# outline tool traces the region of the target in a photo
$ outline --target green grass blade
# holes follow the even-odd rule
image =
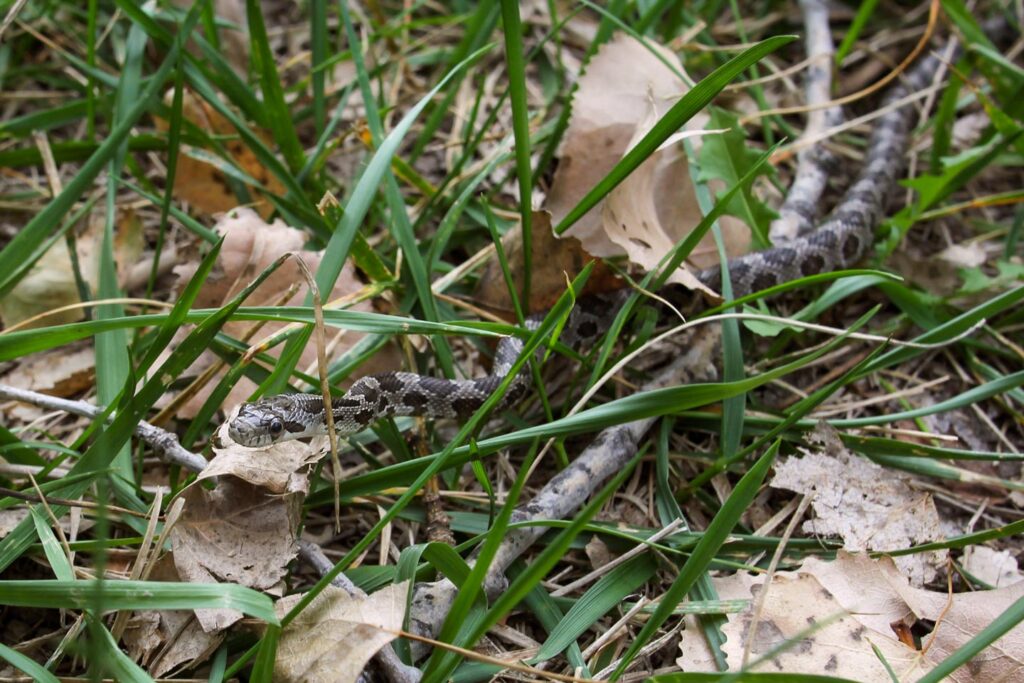
[[[0,604],[21,607],[80,609],[89,609],[101,582],[104,609],[116,610],[234,609],[271,624],[277,624],[272,602],[268,596],[246,587],[228,583],[211,584],[199,583],[144,581],[104,581],[14,580],[0,582]]]
[[[834,60],[837,67],[842,65],[843,61],[861,35],[865,26],[874,13],[879,0],[862,0],[859,5],[856,13],[839,46],[836,50]]]
[[[270,626],[260,640],[259,648],[249,681],[263,683],[272,683],[278,645],[282,629],[277,626]]]
[[[4,644],[0,643],[0,658],[6,660],[9,664],[25,673],[38,683],[59,683],[59,679],[44,667],[30,658],[11,648]]]
[[[428,272],[401,193],[390,167],[385,167],[383,182],[385,197],[389,209],[391,231],[404,257],[407,269],[412,279],[419,303],[427,320],[436,321],[440,318],[431,288]],[[341,6],[342,16],[350,43],[354,46],[352,52],[367,113],[367,117],[374,142],[378,144],[383,137],[383,125],[370,84],[359,42],[344,2]],[[439,366],[448,378],[455,378],[453,354],[444,338],[436,340],[435,350]]]
[[[948,340],[962,334],[981,321],[986,319],[990,320],[1003,313],[1011,310],[1024,299],[1024,284],[994,297],[921,334],[912,341],[919,343],[936,343]],[[901,347],[889,351],[864,368],[863,374],[866,375],[881,369],[905,362],[928,351],[909,347]]]
[[[263,20],[261,4],[256,0],[246,0],[246,16],[248,20],[251,55],[262,86],[263,103],[268,119],[269,127],[274,133],[274,137],[280,146],[291,173],[297,173],[305,163],[305,155],[296,131],[293,118],[286,102],[278,73],[277,67]]]
[[[461,39],[449,57],[448,63],[460,64],[475,52],[481,49],[490,37],[498,20],[499,8],[497,2],[476,3],[476,8],[465,24],[466,28]],[[446,80],[454,75],[451,88],[436,105],[429,114],[410,154],[410,161],[416,161],[450,112],[450,105],[455,98],[463,77],[464,72],[455,66],[445,75]]]
[[[118,270],[114,255],[115,229],[119,214],[116,203],[118,184],[128,147],[123,143],[116,150],[108,168],[105,219],[99,257],[97,297],[101,300],[115,299],[122,296],[118,280]],[[115,403],[125,386],[129,373],[128,335],[122,330],[111,330],[95,335],[97,397],[101,405],[108,406]],[[114,122],[129,114],[131,106],[139,97],[143,57],[148,43],[146,33],[136,24],[132,24],[128,32],[125,58],[115,97]],[[130,449],[126,446],[120,449],[112,464],[115,471],[127,480],[132,480],[133,474]],[[124,316],[123,304],[105,303],[95,307],[96,320],[105,320]]]
[[[49,520],[44,511],[38,507],[30,507],[30,512],[37,534],[42,544],[43,550],[49,564],[57,579],[64,581],[71,581],[75,580],[74,572],[64,551],[50,526]]]
[[[530,164],[530,148],[529,117],[526,86],[526,70],[519,5],[518,0],[500,0],[505,46],[509,94],[512,111],[516,166],[519,194],[520,227],[522,240],[522,252],[524,259],[522,277],[522,301],[530,301],[532,258],[532,170]]]
[[[422,557],[459,588],[469,580],[472,570],[463,558],[450,546],[444,543],[436,542],[430,542],[424,547]]]
[[[309,14],[311,59],[313,67],[311,75],[311,84],[313,104],[315,132],[319,138],[324,130],[326,122],[325,71],[316,67],[324,63],[328,57],[327,36],[327,0],[311,0]]]
[[[107,628],[94,616],[90,614],[87,618],[89,625],[88,632],[91,637],[88,643],[91,656],[90,667],[90,672],[94,674],[101,672],[108,673],[115,681],[130,683],[153,683],[153,679],[120,648]]]
[[[704,573],[755,496],[774,459],[781,442],[777,441],[750,469],[740,480],[711,522],[689,558],[684,564],[672,585],[660,598],[656,609],[631,644],[610,679],[617,680],[629,665],[636,654],[650,639],[685,597],[700,576]]]
[[[630,560],[613,569],[598,580],[576,603],[565,615],[543,644],[532,662],[540,662],[558,655],[592,626],[599,619],[616,606],[651,577],[657,569],[657,564],[651,556],[645,553]]]

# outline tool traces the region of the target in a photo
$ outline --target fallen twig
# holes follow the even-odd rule
[[[141,420],[134,430],[135,434],[154,449],[167,463],[181,466],[193,472],[201,472],[208,463],[205,458],[182,447],[175,434],[152,425]],[[102,414],[102,409],[83,401],[73,401],[0,384],[0,399],[19,401],[52,410],[57,410],[84,417],[95,418]]]

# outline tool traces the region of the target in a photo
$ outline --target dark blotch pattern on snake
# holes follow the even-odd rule
[[[911,123],[912,108],[907,105],[891,109],[877,119],[859,175],[833,212],[816,230],[777,247],[729,261],[728,267],[734,296],[740,296],[807,276],[851,267],[865,256],[902,167]],[[363,377],[331,405],[337,434],[342,435],[357,433],[384,417],[405,416],[466,419],[482,406],[503,381],[524,347],[521,339],[506,336],[497,346],[492,375],[474,379],[450,380],[403,372],[390,372]],[[261,447],[285,440],[325,434],[326,420],[322,397],[310,394],[287,394],[244,404],[229,425],[229,436],[242,446]],[[613,306],[606,298],[602,310],[589,311],[581,306],[574,310],[559,339],[568,346],[586,345],[602,330]],[[882,109],[928,84],[938,63],[937,57],[924,57],[883,100]],[[498,405],[499,410],[517,403],[527,391],[529,379],[528,365],[523,367]],[[721,271],[716,268],[698,274],[703,283],[720,291]],[[662,292],[671,301],[694,296],[676,286]],[[526,327],[535,329],[542,317],[529,317]]]

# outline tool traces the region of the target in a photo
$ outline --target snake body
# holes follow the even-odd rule
[[[870,138],[860,174],[829,216],[817,229],[782,245],[728,261],[728,270],[734,296],[741,296],[803,277],[852,267],[866,255],[903,165],[913,112],[901,99],[928,84],[940,60],[928,55],[903,77],[901,84],[889,90]],[[405,416],[464,419],[476,412],[507,377],[524,346],[517,337],[505,337],[497,344],[492,374],[473,379],[451,380],[403,372],[380,373],[360,378],[345,394],[330,403],[337,434],[355,434],[384,417]],[[321,396],[309,394],[285,394],[243,404],[228,426],[229,437],[242,446],[261,447],[285,440],[325,434],[327,416]],[[560,339],[568,346],[584,344],[598,336],[610,309],[606,302],[603,310],[589,312],[585,306],[574,308]],[[528,366],[524,365],[509,387],[497,408],[510,407],[525,395],[529,382]],[[722,274],[720,267],[701,272],[698,278],[713,289],[720,290]],[[535,328],[543,317],[527,318],[526,328]],[[683,297],[677,286],[668,299]]]
[[[332,401],[335,432],[340,435],[353,434],[386,417],[418,416],[436,419],[449,418],[464,420],[476,412],[507,377],[525,346],[520,338],[502,337],[497,346],[491,374],[474,379],[452,380],[404,372],[390,372],[368,375],[356,381],[344,395]],[[282,394],[242,405],[228,427],[229,436],[237,443],[249,447],[262,447],[281,441],[325,434],[327,427],[322,397],[314,394]],[[571,347],[586,345],[599,336],[603,323],[616,304],[610,301],[610,306],[598,311],[583,307],[572,309],[559,340]],[[497,406],[498,410],[514,405],[525,395],[529,384],[529,366],[525,366],[513,377],[506,392]],[[537,328],[545,316],[538,314],[525,319],[525,327],[532,330]]]

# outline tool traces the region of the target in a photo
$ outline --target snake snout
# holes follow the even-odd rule
[[[248,447],[258,447],[266,444],[260,442],[266,440],[261,438],[259,433],[255,432],[249,425],[244,424],[240,424],[237,418],[228,424],[228,434],[231,440],[240,445]]]
[[[227,432],[230,439],[241,446],[253,448],[264,447],[273,444],[280,433],[280,430],[267,429],[265,425],[266,420],[254,404],[248,403],[242,405],[237,415],[229,421]],[[274,418],[271,422],[278,421]]]

